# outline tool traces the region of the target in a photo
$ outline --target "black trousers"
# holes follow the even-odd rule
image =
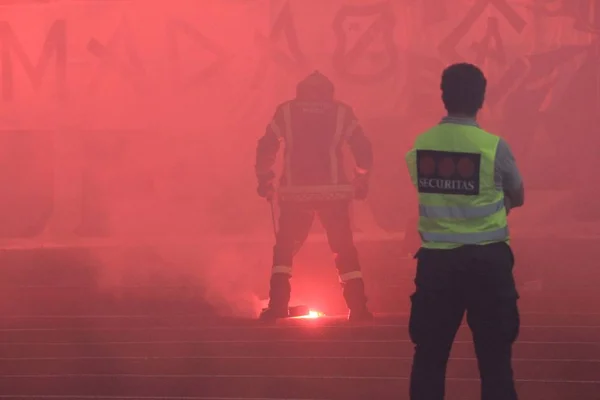
[[[520,320],[517,302],[518,296],[513,275],[514,256],[510,248],[505,242],[481,246],[465,246],[450,250],[421,249],[417,254],[416,292],[411,296],[412,304],[408,331],[415,346],[410,385],[410,400],[444,400],[446,368],[452,345],[465,313],[472,333],[481,379],[481,400],[517,400],[511,363],[512,355],[512,346],[518,335]]]
[[[365,307],[366,299],[364,292],[364,284],[360,275],[361,270],[357,250],[354,243],[350,217],[350,201],[325,201],[321,202],[283,202],[280,206],[279,228],[273,252],[273,267],[292,267],[295,254],[301,247],[307,238],[312,226],[315,216],[318,216],[326,232],[328,243],[335,257],[335,264],[341,280],[343,280],[344,294],[348,308],[355,309]],[[274,273],[271,278],[270,301],[270,307],[279,308],[287,307],[290,296],[289,276],[283,273]]]

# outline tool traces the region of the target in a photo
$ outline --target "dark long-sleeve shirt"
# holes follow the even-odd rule
[[[512,150],[508,144],[504,139],[500,138],[496,151],[494,170],[494,178],[497,189],[503,191],[508,200],[506,204],[509,209],[522,206],[524,201],[523,179],[514,157]],[[441,123],[450,123],[474,126],[479,126],[474,119],[467,118],[451,117],[449,116],[442,119]]]

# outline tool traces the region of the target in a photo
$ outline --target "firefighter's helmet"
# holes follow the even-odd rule
[[[297,97],[301,99],[320,100],[328,100],[333,98],[335,89],[334,84],[325,75],[318,71],[315,71],[309,75],[297,84]]]

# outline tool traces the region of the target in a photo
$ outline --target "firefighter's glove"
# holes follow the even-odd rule
[[[257,192],[259,196],[268,200],[272,200],[274,196],[275,192],[274,182],[275,174],[272,172],[270,172],[265,174],[257,176],[258,182]]]
[[[368,172],[357,171],[353,182],[355,194],[355,199],[360,200],[364,200],[367,198],[369,187],[369,176]]]

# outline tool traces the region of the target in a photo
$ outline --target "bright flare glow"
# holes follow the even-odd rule
[[[321,312],[313,310],[309,310],[308,314],[296,317],[291,317],[294,319],[317,319],[325,316],[325,314]]]
[[[324,314],[317,311],[311,310],[309,312],[304,318],[311,319],[315,319],[324,316]]]

